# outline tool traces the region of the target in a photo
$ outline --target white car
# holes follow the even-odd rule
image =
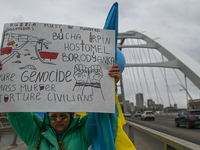
[[[124,117],[131,117],[131,113],[129,112],[125,112],[124,115]]]
[[[141,117],[141,112],[140,111],[136,111],[134,115],[136,117]]]
[[[148,120],[146,119],[151,120],[152,118],[153,122],[155,120],[155,116],[153,112],[151,111],[144,111],[141,115],[141,120]]]

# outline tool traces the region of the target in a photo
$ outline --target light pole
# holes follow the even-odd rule
[[[125,96],[124,91],[122,78],[122,74],[121,73],[120,86],[121,84],[121,89],[122,99],[124,112],[127,112],[127,109],[125,100]]]
[[[187,95],[188,95],[186,91],[186,100],[187,108],[188,110],[188,96]],[[179,89],[179,91],[185,91],[185,89]]]
[[[186,97],[189,96],[193,103],[194,109],[195,107],[193,100],[191,96],[187,90],[183,85],[179,84],[183,89],[179,89],[179,91],[181,91],[185,90],[186,92]],[[186,99],[187,101],[187,109],[189,109],[188,98]]]

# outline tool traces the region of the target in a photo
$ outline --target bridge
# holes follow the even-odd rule
[[[200,81],[200,64],[181,51],[173,47],[169,44],[167,44],[159,38],[146,32],[140,32],[132,30],[118,34],[118,49],[121,50],[125,57],[126,61],[126,66],[122,75],[122,77],[118,85],[118,92],[124,112],[131,111],[126,104],[127,100],[136,105],[133,111],[138,110],[151,109],[156,111],[157,109],[162,110],[166,107],[172,107],[178,109],[179,105],[183,108],[196,108],[196,105],[189,105],[189,100],[193,102],[196,97],[199,97]],[[143,150],[138,144],[134,142],[134,129],[138,129],[164,142],[165,144],[165,149],[180,149],[200,149],[199,145],[179,139],[178,140],[165,134],[159,133],[151,129],[138,125],[127,120],[127,124],[124,128],[126,132],[135,145],[138,150]],[[28,149],[17,136],[9,125],[5,120],[6,116],[0,116],[1,121],[0,124],[0,149],[23,149]],[[142,97],[139,97],[140,105],[136,103],[137,94],[142,94]],[[9,140],[3,138],[9,134]],[[155,106],[157,106],[164,106],[161,108]],[[151,99],[151,103],[147,102]],[[196,93],[192,91],[198,91]]]
[[[150,105],[160,104],[164,107],[168,107],[175,106],[179,108],[189,108],[189,100],[193,100],[199,98],[200,80],[200,64],[180,50],[167,43],[163,41],[159,38],[146,32],[128,31],[123,33],[119,33],[118,38],[118,44],[117,46],[122,52],[125,56],[126,62],[126,66],[122,75],[122,78],[118,86],[121,91],[119,90],[122,96],[122,100],[123,104],[127,99],[131,102],[136,102],[135,98],[138,93],[142,93],[142,97],[143,101],[142,107],[145,106],[148,108],[148,100],[153,100],[153,104]],[[123,106],[126,112],[126,105]]]

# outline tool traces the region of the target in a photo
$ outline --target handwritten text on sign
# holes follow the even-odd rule
[[[107,30],[84,27],[73,26],[41,23],[12,23],[8,24],[5,24],[3,33],[1,49],[1,60],[4,68],[0,72],[0,112],[4,112],[47,111],[57,111],[80,112],[84,111],[89,112],[114,112],[114,80],[108,75],[108,71],[115,62],[115,32],[111,30]]]

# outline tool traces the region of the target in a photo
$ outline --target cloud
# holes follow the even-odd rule
[[[176,47],[190,56],[197,61],[200,62],[199,56],[200,40],[200,15],[199,11],[200,5],[200,1],[175,0],[164,0],[160,1],[156,0],[144,0],[140,1],[136,0],[119,0],[119,32],[123,32],[131,30],[147,31],[166,41],[168,43]],[[5,1],[1,1],[1,7],[0,11],[1,15],[0,25],[0,29],[3,29],[4,23],[19,22],[39,22],[85,26],[100,28],[103,28],[106,18],[111,6],[116,1],[112,0],[108,1],[96,0],[97,1],[89,0],[75,0],[71,1],[67,0],[36,0],[32,1],[22,0],[19,1],[7,0]],[[135,97],[133,91],[137,92],[136,82],[139,90],[139,78],[134,79],[132,70],[136,73],[138,72],[135,68],[130,71],[130,69],[125,69],[124,74],[124,80],[126,92],[126,98],[134,101]],[[184,107],[185,105],[185,95],[177,89],[180,88],[178,80],[173,71],[167,69],[167,73],[169,85],[179,106]],[[156,82],[160,83],[159,87],[165,106],[169,105],[168,95],[166,93],[166,86],[158,68],[154,68],[153,71],[157,71],[156,78]],[[152,91],[151,95],[156,97],[154,84],[151,73],[149,73],[147,80]],[[199,91],[188,80],[189,91],[198,99]],[[138,62],[139,60],[138,56],[127,55],[127,62]],[[143,71],[139,68],[141,75],[142,81],[144,84],[143,90],[148,90],[145,86],[145,81]],[[179,73],[182,79],[184,82],[184,77],[182,73]],[[149,71],[145,68],[145,72],[147,75]],[[0,30],[0,35],[2,34],[2,30]]]
[[[13,21],[11,22],[23,22],[24,20],[23,16],[19,15],[20,16],[13,16],[11,20]]]

